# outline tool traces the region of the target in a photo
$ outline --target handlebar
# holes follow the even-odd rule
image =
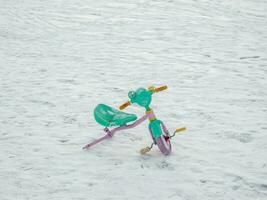
[[[119,107],[120,110],[122,110],[131,105],[131,103],[132,102],[128,101],[126,102]]]
[[[153,86],[149,87],[147,92],[149,91],[153,93],[156,93],[167,89],[168,88],[165,84],[165,86],[162,86],[157,88]],[[122,110],[131,105],[131,101],[128,101],[126,102],[119,107],[120,110]],[[139,88],[142,89],[144,88]],[[134,91],[133,93],[135,93]],[[151,96],[149,97],[151,98]],[[151,101],[151,99],[149,100]]]
[[[152,86],[147,89],[154,93],[156,93],[167,89],[168,88],[165,84],[165,86],[163,86],[156,88],[153,86]]]

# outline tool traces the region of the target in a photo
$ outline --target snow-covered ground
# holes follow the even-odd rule
[[[0,200],[71,200],[167,200],[237,200],[267,200],[267,0],[262,0],[100,0],[96,1],[90,0],[65,1],[57,0],[43,1],[39,0],[0,0]],[[102,127],[93,120],[93,109],[100,102],[116,107],[125,102],[129,90],[152,85],[158,86],[167,84],[170,89],[154,96],[153,107],[159,119],[163,119],[171,130],[185,125],[189,131],[172,139],[173,151],[172,156],[164,157],[155,147],[147,156],[140,156],[139,149],[152,143],[145,123],[134,129],[123,131],[110,140],[100,144],[88,151],[81,150],[86,143],[103,135]],[[132,107],[126,110],[141,116],[143,112],[142,108]]]

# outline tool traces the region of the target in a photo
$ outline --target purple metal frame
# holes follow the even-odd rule
[[[87,144],[87,145],[83,147],[83,149],[87,149],[96,144],[102,141],[113,137],[114,134],[118,131],[124,130],[127,129],[133,128],[140,124],[144,121],[149,118],[155,117],[154,113],[152,112],[153,113],[149,113],[143,116],[137,120],[133,123],[131,124],[118,127],[111,130],[110,131],[107,127],[103,130],[106,132],[106,135],[92,142]]]

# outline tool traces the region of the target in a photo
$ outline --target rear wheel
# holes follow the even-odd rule
[[[166,136],[163,135],[161,136],[156,139],[156,143],[160,151],[165,155],[169,155],[171,152],[171,145],[170,138]]]

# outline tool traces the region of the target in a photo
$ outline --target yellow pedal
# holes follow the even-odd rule
[[[150,151],[152,149],[149,147],[144,147],[146,148],[142,148],[140,151],[141,154],[143,155]]]
[[[181,127],[183,128],[177,128],[175,131],[175,133],[185,131],[186,129],[186,127]]]

